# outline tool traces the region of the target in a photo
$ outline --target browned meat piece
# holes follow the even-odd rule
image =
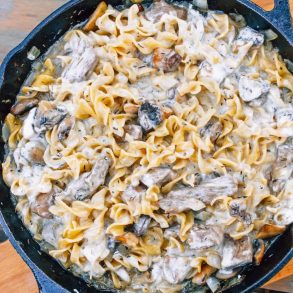
[[[236,267],[242,266],[252,262],[253,256],[253,251],[251,239],[246,236],[239,240],[234,240],[228,237],[225,238],[224,243],[222,255],[222,261],[221,265],[223,269],[232,269]]]
[[[163,271],[165,279],[171,284],[176,284],[180,283],[186,279],[192,270],[192,268],[190,265],[190,258],[188,257],[183,257],[181,256],[177,257],[165,256],[163,262]]]
[[[38,105],[39,101],[39,100],[34,98],[32,99],[27,99],[19,101],[13,106],[12,105],[11,112],[12,114],[16,115],[16,116],[25,114],[27,112]]]
[[[238,188],[237,183],[230,174],[223,176],[208,180],[195,187],[183,187],[172,191],[168,193],[166,197],[160,200],[159,204],[161,208],[167,212],[179,212],[192,209],[192,210],[197,211],[201,209],[205,206],[203,203],[210,204],[216,197],[221,196],[230,196],[236,193]]]
[[[84,52],[80,55],[76,54],[72,55],[72,60],[70,64],[66,67],[62,74],[61,77],[69,82],[79,82],[84,81],[87,77],[91,75],[97,65],[98,59],[94,48],[89,47],[84,50]]]
[[[109,156],[105,153],[101,153],[97,158],[95,163],[91,171],[84,173],[76,180],[72,180],[68,185],[65,191],[61,192],[58,196],[70,200],[78,200],[82,201],[83,200],[91,197],[97,190],[100,186],[104,184],[107,173],[111,164],[111,160]]]
[[[150,7],[145,13],[145,17],[150,21],[151,21],[155,23],[159,21],[163,15],[168,14],[176,16],[179,18],[186,20],[187,18],[187,10],[184,8],[175,5],[171,5],[167,3],[163,0],[155,0],[153,4]]]
[[[244,76],[242,76],[239,81],[239,94],[243,101],[248,102],[259,98],[264,94],[268,93],[270,89],[270,85],[269,84],[266,80],[258,79],[254,79]]]
[[[45,241],[51,245],[55,248],[58,248],[58,241],[61,236],[63,232],[64,226],[62,222],[58,219],[56,218],[52,218],[54,219],[44,219],[42,223],[42,230],[41,234],[44,241]]]
[[[62,141],[67,138],[72,128],[74,127],[75,121],[74,117],[66,117],[59,125],[57,131],[57,136],[59,141]]]
[[[150,217],[146,215],[142,215],[134,225],[133,229],[136,236],[143,236],[147,231],[149,227],[151,222],[151,218]]]
[[[57,106],[57,107],[53,104],[49,102],[45,101],[41,101],[37,110],[35,114],[34,121],[34,129],[37,133],[41,133],[51,129],[56,125],[60,123],[66,116],[67,112],[65,108],[62,106]]]
[[[150,171],[142,176],[140,180],[142,183],[148,187],[150,187],[154,185],[156,185],[160,186],[176,178],[176,173],[169,167],[159,167],[157,168],[151,169]]]
[[[224,233],[223,229],[219,226],[215,225],[214,226],[208,225],[199,225],[195,224],[190,231],[189,234],[187,241],[191,249],[204,249],[209,248],[215,246],[221,245],[223,241],[224,237]]]
[[[244,42],[245,44],[251,42],[253,46],[258,47],[260,47],[264,42],[264,35],[253,29],[247,26],[247,27],[242,28],[239,32],[237,40],[240,41]]]
[[[247,212],[246,210],[247,208],[245,200],[246,199],[240,198],[236,199],[234,199],[229,202],[229,211],[231,216],[234,217],[238,218],[239,220],[243,222],[247,225],[250,225],[251,223],[251,217]]]
[[[207,124],[207,125],[203,127],[200,131],[200,135],[205,138],[210,137],[210,141],[213,143],[215,143],[222,131],[222,125],[217,118],[212,118]]]
[[[35,200],[31,205],[31,211],[36,214],[40,216],[40,217],[47,218],[49,219],[53,217],[49,210],[50,206],[52,206],[54,202],[54,199],[53,192],[49,192],[51,193],[42,193],[37,196]]]
[[[175,52],[174,50],[170,49],[160,48],[158,48],[154,50],[153,55],[153,67],[159,69],[163,70],[165,72],[172,72],[177,70],[182,59],[180,55]]]
[[[128,124],[130,125],[125,125],[124,127],[125,133],[126,133],[131,136],[134,140],[142,140],[143,133],[142,128],[140,125]]]
[[[162,121],[163,117],[163,114],[161,110],[158,106],[148,103],[150,102],[146,102],[140,106],[138,113],[138,121],[142,128],[145,133],[149,132],[156,128]]]

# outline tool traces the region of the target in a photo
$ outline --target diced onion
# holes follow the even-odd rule
[[[220,282],[214,277],[209,277],[206,281],[206,282],[208,286],[211,290],[213,293],[217,291],[220,287]]]
[[[278,38],[278,36],[273,30],[269,29],[264,31],[263,32],[263,33],[265,37],[266,40],[269,41],[276,40],[274,39]]]
[[[202,10],[208,10],[208,1],[206,0],[193,0],[192,3],[194,6]]]
[[[41,52],[40,51],[37,47],[33,46],[29,51],[27,54],[27,58],[32,61],[33,61],[37,58],[38,58]]]

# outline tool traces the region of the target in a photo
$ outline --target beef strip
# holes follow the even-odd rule
[[[160,186],[166,183],[175,179],[176,173],[169,167],[159,167],[157,168],[151,169],[150,171],[142,176],[140,180],[142,183],[148,187],[150,187],[154,185],[156,185]]]
[[[37,106],[39,102],[39,100],[35,98],[31,98],[33,99],[26,99],[18,101],[15,105],[11,107],[11,110],[10,110],[13,115],[18,115],[16,116],[22,115],[29,111],[33,108]]]
[[[66,189],[57,196],[59,196],[68,200],[78,200],[82,201],[83,200],[91,197],[97,190],[100,186],[104,184],[107,173],[111,164],[111,160],[107,153],[104,153],[99,154],[91,171],[84,173],[76,180],[72,180],[68,185]]]
[[[211,142],[214,143],[216,142],[221,133],[223,128],[222,125],[218,119],[213,117],[200,131],[200,135],[205,138],[209,137]]]
[[[220,196],[230,196],[236,193],[238,188],[237,183],[230,174],[224,176],[218,177],[213,179],[207,180],[195,187],[184,187],[177,189],[173,190],[167,194],[167,196],[159,201],[160,207],[167,212],[179,212],[191,209],[195,211],[202,209],[205,205],[202,203],[209,204],[217,197]]]
[[[215,225],[214,226],[208,225],[195,224],[190,231],[189,234],[187,241],[191,249],[204,249],[209,248],[215,246],[221,245],[223,241],[224,237],[224,233],[223,229],[219,226]]]
[[[252,243],[251,239],[247,236],[246,236],[239,240],[234,240],[228,237],[225,237],[222,255],[222,261],[221,265],[223,269],[232,269],[236,267],[242,266],[252,262],[253,256],[253,250]]]

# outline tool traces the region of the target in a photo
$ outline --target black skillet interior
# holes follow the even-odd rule
[[[38,47],[42,54],[60,37],[71,27],[86,20],[100,1],[94,0],[74,0],[66,4],[51,15],[36,28],[32,32],[25,40],[6,57],[0,69],[0,117],[2,122],[8,112],[24,80],[30,71],[32,63],[27,57],[27,53],[33,45]],[[0,189],[0,220],[9,239],[18,252],[33,270],[44,292],[98,292],[95,288],[88,286],[84,281],[61,268],[59,264],[46,254],[40,251],[39,247],[16,214],[15,209],[10,199],[9,190],[4,183],[1,176]],[[280,7],[272,13],[266,14],[247,0],[210,0],[209,9],[221,10],[227,13],[238,12],[245,16],[248,23],[251,27],[258,29],[266,29],[271,28],[279,34],[278,39],[274,41],[274,45],[278,47],[285,58],[293,60],[293,50],[291,46],[293,42],[293,35],[289,17],[288,4],[281,0],[276,2]],[[249,292],[253,289],[260,286],[282,268],[292,257],[293,252],[292,247],[293,239],[291,226],[285,233],[275,240],[267,252],[261,266],[254,266],[245,271],[246,276],[242,283],[224,292]],[[4,145],[1,141],[0,150],[0,159],[3,160],[4,152]],[[121,1],[112,0],[106,1],[114,6],[121,4]]]

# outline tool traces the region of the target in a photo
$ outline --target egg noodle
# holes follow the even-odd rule
[[[7,141],[7,156],[3,166],[3,177],[17,201],[16,209],[25,224],[37,240],[47,242],[49,254],[67,268],[74,267],[79,274],[85,274],[94,281],[105,275],[110,276],[115,288],[131,292],[179,292],[190,278],[195,285],[204,285],[207,279],[218,270],[233,269],[226,262],[222,240],[203,249],[195,248],[201,240],[192,241],[194,226],[219,227],[231,241],[262,239],[281,233],[293,220],[292,147],[289,140],[293,135],[293,110],[291,102],[293,87],[293,78],[279,54],[269,41],[257,41],[263,35],[247,27],[240,15],[229,15],[216,11],[209,11],[204,15],[190,6],[186,7],[186,18],[180,17],[173,5],[159,17],[151,9],[135,4],[120,11],[102,2],[98,8],[98,18],[94,20],[94,28],[90,30],[74,29],[67,32],[55,53],[47,54],[41,69],[30,82],[23,86],[17,98],[18,102],[38,99],[38,105],[23,115],[8,114],[4,124],[9,133]],[[187,195],[180,196],[180,189],[213,188],[212,183],[222,179],[232,181],[236,189],[226,194],[219,192],[209,202],[196,195],[191,206],[179,208],[187,199]],[[138,120],[139,111],[145,103],[156,106],[162,118],[149,132],[143,128],[143,134],[136,136],[126,130],[129,125],[143,126]],[[159,49],[163,49],[162,58],[172,51],[180,59],[176,70],[157,67],[147,60]],[[63,116],[50,127],[45,117],[37,129],[36,116],[40,108],[57,109]],[[53,195],[45,216],[32,209],[40,195]],[[40,162],[35,164],[27,152],[28,145],[36,143],[44,148]],[[144,183],[153,170],[173,172],[164,182]],[[147,230],[140,234],[132,231],[143,215],[148,222]],[[66,136],[60,136],[60,123],[65,116],[71,123]],[[234,200],[240,200],[245,210],[242,214],[230,212]],[[163,205],[177,189],[179,196],[172,199],[176,205],[169,210]],[[280,147],[287,147],[286,162],[279,159]],[[108,162],[100,166],[94,175],[95,164],[101,156]],[[90,188],[86,196],[81,195],[85,184]],[[215,124],[220,128],[213,138],[212,128]],[[203,283],[197,283],[197,277],[204,273]],[[98,185],[96,176],[105,177]],[[127,197],[127,191],[132,188],[134,194]],[[273,229],[269,233],[264,227]]]

